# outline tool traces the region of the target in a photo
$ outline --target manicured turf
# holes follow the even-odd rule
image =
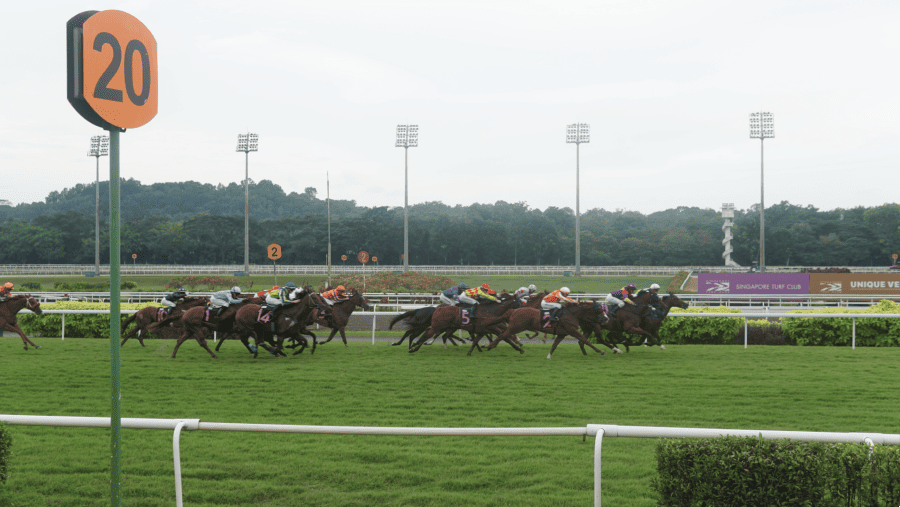
[[[550,345],[532,341],[522,356],[503,344],[495,350],[466,357],[466,348],[425,347],[415,355],[383,343],[352,342],[349,347],[333,342],[310,354],[278,360],[266,355],[253,360],[238,343],[226,343],[216,361],[193,342],[181,346],[177,359],[170,359],[173,341],[151,340],[146,348],[129,345],[122,349],[122,417],[199,418],[203,421],[331,425],[453,427],[583,426],[589,423],[796,430],[897,432],[898,349],[814,347],[671,346],[665,351],[638,347],[625,356],[582,355],[575,345],[562,345],[549,362],[545,358]],[[343,436],[206,432],[183,433],[181,449],[186,506],[342,506],[346,505],[445,506],[558,506],[591,505],[593,440],[576,437],[465,437]],[[85,416],[109,416],[109,344],[103,340],[35,338],[44,349],[23,351],[19,338],[0,339],[0,370],[4,379],[0,403],[1,413]],[[7,426],[14,440],[9,482],[0,489],[0,504],[18,506],[108,506],[109,430]],[[122,436],[123,505],[168,506],[175,503],[170,431],[125,429]],[[603,448],[603,504],[648,507],[656,504],[649,483],[654,474],[654,439],[605,438]]]

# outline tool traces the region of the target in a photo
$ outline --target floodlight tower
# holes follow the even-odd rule
[[[95,219],[95,276],[100,276],[99,267],[100,217],[99,208],[100,210],[99,187],[99,158],[102,156],[108,156],[109,152],[109,136],[92,136],[91,139],[90,149],[88,155],[96,158],[96,182],[95,186],[96,196]]]
[[[238,134],[238,142],[236,152],[245,152],[245,241],[244,264],[244,274],[249,277],[249,168],[249,152],[254,151],[258,151],[258,135],[254,133]]]
[[[408,271],[409,254],[408,253],[408,148],[413,147],[417,147],[418,137],[418,125],[398,125],[396,133],[396,142],[395,147],[403,147],[405,151],[405,167],[404,180],[405,184],[404,195],[404,244],[403,267],[404,272]]]
[[[589,124],[577,123],[567,126],[566,142],[576,144],[576,208],[575,231],[575,276],[580,276],[580,177],[579,159],[580,157],[580,143],[589,143],[590,131]]]
[[[769,112],[750,113],[750,138],[759,138],[761,142],[761,191],[760,214],[760,235],[759,272],[765,272],[765,248],[764,225],[764,182],[763,159],[763,143],[765,138],[774,138],[774,129],[773,114]]]

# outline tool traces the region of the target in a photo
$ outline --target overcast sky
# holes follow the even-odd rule
[[[345,2],[144,0],[90,3],[51,1],[5,3],[0,42],[0,167],[0,198],[16,203],[42,201],[49,192],[95,181],[95,160],[87,156],[90,137],[104,132],[82,119],[66,100],[66,21],[84,10],[120,9],[142,20],[158,42],[159,113],[150,123],[121,135],[121,175],[146,184],[189,180],[226,185],[244,178],[244,154],[235,152],[237,134],[250,131],[260,135],[259,151],[250,155],[250,178],[271,180],[288,192],[314,187],[324,199],[328,170],[333,199],[352,199],[362,206],[403,206],[404,150],[393,146],[397,124],[419,124],[419,147],[409,149],[409,203],[431,201],[460,204],[524,201],[534,208],[575,207],[576,147],[564,141],[567,123],[590,123],[591,139],[580,149],[581,211],[598,208],[653,212],[684,205],[718,210],[727,201],[744,210],[760,201],[760,140],[749,138],[749,113],[762,110],[774,113],[775,139],[765,140],[765,203],[787,202],[827,209],[897,203],[900,160],[900,1],[580,1],[353,1]],[[102,158],[101,180],[109,180],[108,158]]]

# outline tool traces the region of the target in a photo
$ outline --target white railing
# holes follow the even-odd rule
[[[173,456],[177,507],[183,507],[180,454],[180,434],[182,430],[195,431],[229,431],[295,433],[308,434],[454,436],[568,436],[595,437],[593,466],[594,486],[594,506],[601,507],[602,438],[607,437],[646,438],[716,438],[724,436],[755,437],[772,440],[785,439],[831,443],[860,443],[890,445],[900,445],[900,434],[854,432],[850,433],[766,430],[625,426],[606,424],[589,424],[584,427],[457,428],[346,426],[330,426],[204,422],[197,419],[162,419],[120,418],[121,428],[142,429],[160,429],[173,431]],[[0,420],[12,425],[66,427],[110,428],[112,419],[104,417],[79,417],[0,414]]]
[[[464,274],[514,276],[570,276],[575,270],[575,266],[515,266],[429,265],[415,265],[408,268],[414,272],[445,274]],[[672,276],[682,271],[691,271],[711,273],[745,273],[748,269],[720,266],[581,266],[582,276]],[[235,272],[244,272],[244,265],[137,265],[123,262],[120,266],[120,276],[139,275],[162,275],[166,274],[197,275],[208,274],[233,276]],[[16,265],[0,265],[0,275],[55,275],[82,276],[86,273],[95,271],[94,264],[84,265]],[[332,274],[354,274],[402,271],[402,265],[331,265]],[[327,275],[328,267],[324,265],[277,265],[278,274]],[[804,269],[811,270],[822,269],[816,266],[767,266],[766,271],[770,273],[797,273]],[[849,266],[852,273],[882,273],[891,271],[889,267]],[[268,264],[249,266],[251,275],[265,275],[273,272],[273,266]],[[101,264],[99,275],[109,275],[109,266]]]
[[[753,313],[748,312],[734,313],[699,313],[671,312],[667,316],[677,318],[681,317],[696,318],[744,318],[744,349],[748,348],[748,320],[789,317],[794,318],[852,318],[851,344],[854,351],[856,347],[856,318],[862,318],[889,319],[900,318],[900,314],[825,313],[804,313],[772,312],[766,311]],[[352,313],[351,318],[372,317],[371,336],[372,344],[375,345],[377,317],[385,317],[401,315],[403,311],[377,311],[377,306],[373,305],[372,311],[361,311]],[[62,324],[61,339],[65,340],[65,314],[111,314],[110,310],[44,310],[43,313],[62,314]],[[414,309],[421,307],[420,305],[401,305],[402,310]],[[120,314],[133,314],[138,310],[120,310]],[[33,313],[23,309],[21,313]],[[216,337],[214,332],[214,342]]]

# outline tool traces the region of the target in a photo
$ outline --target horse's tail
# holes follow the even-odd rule
[[[389,329],[392,329],[393,325],[402,320],[404,323],[408,324],[415,318],[417,313],[420,309],[411,310],[399,315],[392,319],[389,325]]]
[[[121,328],[121,332],[124,333],[128,325],[129,326],[136,319],[137,315],[137,313],[136,313],[129,315],[122,323]]]

